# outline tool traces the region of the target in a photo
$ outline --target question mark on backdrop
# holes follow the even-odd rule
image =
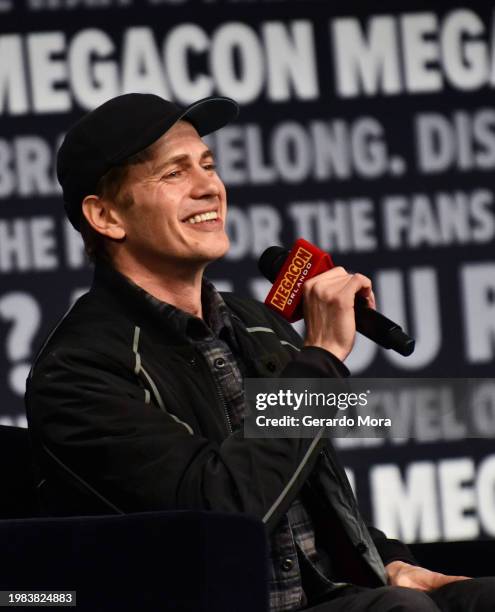
[[[27,377],[31,366],[28,360],[32,352],[32,343],[40,324],[41,316],[40,308],[36,300],[29,294],[21,292],[12,292],[0,297],[0,319],[12,324],[7,332],[5,345],[7,358],[13,365],[8,374],[8,384],[13,393],[17,395],[24,395]]]

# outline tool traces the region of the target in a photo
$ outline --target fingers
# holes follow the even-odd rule
[[[376,303],[375,296],[373,291],[371,291],[371,294],[367,297],[368,305],[371,308],[375,310],[376,310]]]
[[[312,278],[307,280],[304,285],[304,291],[310,292],[316,287],[327,283],[331,283],[346,278],[350,276],[348,272],[341,266],[337,266],[327,271]]]
[[[356,333],[355,314],[355,307],[356,295],[360,295],[369,306],[374,307],[375,302],[370,279],[361,274],[350,274],[343,268],[338,266],[306,281],[303,288],[304,299],[303,304],[306,331],[305,346],[318,346],[327,350],[343,361],[352,349]]]
[[[342,307],[353,307],[356,294],[362,297],[366,300],[368,307],[375,308],[375,298],[372,289],[372,284],[370,279],[364,275],[358,273],[352,274],[347,272],[344,268],[339,266],[325,272],[305,282],[303,291],[306,298],[314,296],[317,299],[327,303],[331,302],[340,303]]]
[[[469,577],[463,576],[446,575],[438,572],[433,572],[434,588],[437,588],[444,585],[448,584],[452,582],[460,581],[469,579]]]
[[[359,294],[366,298],[370,297],[372,294],[372,285],[371,280],[367,277],[359,273],[354,273],[356,274],[351,274],[348,282],[347,287],[354,295]]]

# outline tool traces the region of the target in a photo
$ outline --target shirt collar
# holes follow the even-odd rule
[[[225,338],[235,343],[235,337],[230,312],[224,300],[215,287],[207,278],[203,278],[201,295],[203,315],[203,320],[153,296],[129,278],[113,269],[113,272],[117,274],[125,284],[147,302],[150,307],[162,317],[182,336],[192,342],[226,336]]]

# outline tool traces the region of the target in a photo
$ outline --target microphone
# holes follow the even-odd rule
[[[309,279],[334,267],[334,263],[330,255],[304,239],[300,238],[294,244],[291,250],[276,246],[270,247],[264,251],[258,262],[259,270],[273,285],[265,300],[266,305],[291,323],[299,320],[303,317],[302,302],[303,295],[302,290],[304,283]],[[367,305],[366,299],[360,296],[356,296],[355,303],[355,318],[357,331],[384,348],[393,350],[404,356],[411,355],[415,347],[415,340],[406,334],[399,325]]]

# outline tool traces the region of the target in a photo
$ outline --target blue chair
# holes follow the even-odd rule
[[[242,515],[192,511],[135,513],[127,515],[25,518],[35,513],[36,499],[31,468],[28,434],[26,430],[10,427],[0,427],[0,484],[2,493],[0,500],[0,590],[77,591],[77,612],[137,612],[266,612],[268,608],[266,569],[267,552],[265,531],[262,522]]]

